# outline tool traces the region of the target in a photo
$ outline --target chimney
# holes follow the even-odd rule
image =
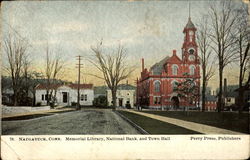
[[[224,78],[224,96],[226,96],[227,92],[227,80],[228,79]]]
[[[177,56],[176,55],[176,50],[173,50],[173,55]]]
[[[142,58],[142,71],[144,71],[144,58]]]

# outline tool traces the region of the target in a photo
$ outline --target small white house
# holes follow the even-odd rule
[[[36,104],[39,103],[41,103],[41,105],[46,105],[48,96],[47,93],[47,88],[53,89],[53,95],[56,91],[56,101],[58,105],[66,106],[67,105],[72,105],[73,103],[77,103],[77,93],[78,84],[57,84],[48,86],[43,84],[39,84],[36,88]],[[80,87],[80,105],[86,106],[91,105],[93,105],[94,95],[93,84],[80,84],[79,89]]]
[[[237,95],[238,97],[238,93],[236,92],[231,91],[231,92],[226,93],[225,97],[224,101],[225,99],[224,103],[225,101],[225,107],[229,107],[235,104],[236,100],[235,102]]]
[[[135,87],[130,85],[122,84],[118,86],[116,97],[117,97],[116,102],[117,106],[124,107],[126,107],[126,104],[130,104],[131,108],[134,108],[135,100]],[[111,90],[109,89],[107,89],[107,97],[108,105],[111,106],[112,104],[112,97]]]

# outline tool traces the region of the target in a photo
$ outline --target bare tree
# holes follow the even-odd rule
[[[238,62],[239,66],[239,77],[238,81],[239,85],[238,93],[238,98],[237,103],[239,107],[239,111],[240,113],[243,109],[244,105],[244,95],[245,89],[249,83],[249,77],[245,84],[244,85],[244,81],[246,78],[246,74],[247,68],[250,62],[249,48],[250,46],[250,32],[248,24],[248,20],[249,14],[247,6],[243,3],[241,7],[241,8],[236,11],[239,18],[237,20],[237,27],[235,28],[235,32],[236,34],[234,35],[236,42],[235,46],[237,59],[235,60]],[[249,75],[247,76],[250,76],[250,72]]]
[[[197,41],[199,46],[200,52],[200,57],[202,72],[202,110],[204,113],[205,109],[206,91],[206,90],[208,83],[208,82],[214,74],[215,72],[214,73],[213,63],[211,63],[212,59],[211,53],[212,53],[210,45],[211,41],[209,37],[210,31],[208,27],[208,22],[207,15],[206,17],[205,15],[199,25],[198,23],[199,28],[197,34]]]
[[[222,3],[219,7],[214,6],[216,5],[211,5],[209,14],[211,21],[211,32],[210,36],[212,44],[211,47],[212,49],[215,53],[218,60],[219,74],[219,83],[218,104],[218,112],[221,112],[221,110],[223,106],[223,96],[222,92],[223,86],[223,72],[225,67],[232,62],[235,52],[232,46],[236,43],[236,42],[232,35],[234,27],[237,25],[236,22],[236,17],[233,10],[233,5],[231,1],[228,1],[224,0],[220,2]]]
[[[57,88],[56,86],[52,87],[52,85],[57,85],[58,82],[57,81],[59,77],[58,77],[60,73],[61,73],[64,66],[64,63],[61,57],[58,56],[58,54],[54,56],[53,57],[53,53],[49,48],[48,44],[47,43],[46,52],[46,57],[45,62],[46,60],[45,71],[46,86],[47,100],[47,104],[49,105],[51,100],[52,106],[50,107],[54,107],[54,104],[56,101]]]
[[[14,105],[18,105],[18,99],[23,79],[23,73],[25,65],[25,61],[27,60],[27,52],[28,44],[27,40],[17,36],[16,34],[9,34],[5,39],[4,37],[4,42],[3,44],[5,53],[7,54],[7,64],[6,68],[5,68],[11,77],[12,81],[12,86],[14,93]]]
[[[31,62],[28,57],[27,55],[26,55],[23,62],[23,84],[22,86],[24,91],[24,95],[22,95],[26,98],[27,98],[29,93],[30,85],[29,85],[31,80],[30,73]]]
[[[102,49],[102,42],[101,42],[95,47],[91,47],[93,54],[89,59],[88,57],[89,62],[93,64],[102,74],[103,75],[92,74],[92,75],[105,81],[109,89],[111,90],[113,105],[114,109],[116,106],[116,94],[118,86],[120,82],[128,77],[132,72],[134,70],[133,67],[129,67],[126,63],[126,53],[124,48],[120,44],[118,47],[116,51],[115,51],[111,54],[105,54]]]

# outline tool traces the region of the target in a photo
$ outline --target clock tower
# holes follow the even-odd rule
[[[185,27],[183,31],[184,35],[184,42],[182,48],[182,59],[185,65],[186,64],[195,64],[199,63],[198,54],[197,49],[198,47],[196,43],[196,30],[197,30],[192,22],[190,17],[189,16],[188,22]]]

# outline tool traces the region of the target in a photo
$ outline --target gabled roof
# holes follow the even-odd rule
[[[237,97],[238,96],[238,92],[227,92],[225,96],[226,97]]]
[[[176,63],[182,63],[182,60],[175,54],[174,54],[168,59],[167,60],[168,63],[173,63],[171,62]]]
[[[164,69],[164,65],[167,61],[169,58],[169,56],[167,56],[159,62],[154,64],[150,69],[150,71],[151,71],[153,75],[161,75],[161,74]]]
[[[206,101],[209,102],[207,101],[212,102],[210,101],[215,102],[217,101],[217,97],[213,95],[206,95]]]
[[[37,90],[41,90],[49,88],[50,89],[58,89],[60,87],[65,86],[69,87],[73,89],[77,89],[78,88],[78,84],[52,84],[48,86],[49,85],[43,84],[38,84],[36,87]],[[80,84],[79,87],[81,89],[91,89],[93,88],[93,84]]]
[[[81,89],[92,89],[93,88],[93,84],[80,84],[79,87]],[[78,88],[78,84],[69,84],[68,86],[73,89],[77,89]]]
[[[118,89],[121,90],[135,90],[136,88],[136,87],[129,84],[120,84],[119,86],[118,84]]]
[[[135,86],[128,84],[121,84],[117,86],[117,90],[134,90],[137,88]],[[107,90],[111,90],[108,88],[107,86]]]
[[[50,84],[49,86],[45,84],[38,84],[35,89],[39,90],[48,89],[46,88],[51,89],[56,89],[63,85],[64,84]]]

